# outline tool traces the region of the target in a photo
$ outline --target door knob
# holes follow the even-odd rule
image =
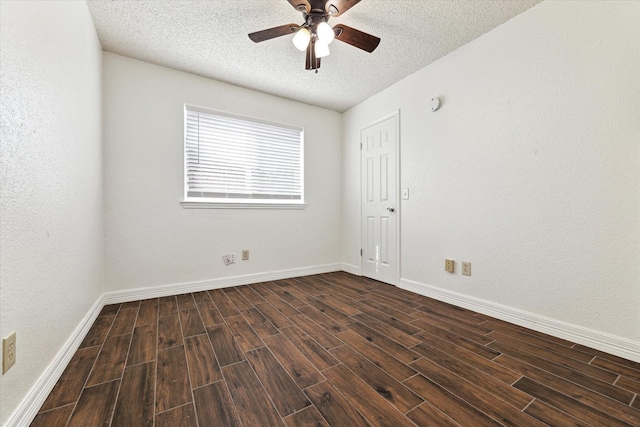
[[[387,207],[387,210],[390,212],[394,212],[395,210],[395,208],[393,207]]]

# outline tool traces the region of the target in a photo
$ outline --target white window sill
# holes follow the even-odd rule
[[[190,201],[180,201],[183,208],[188,209],[282,209],[301,210],[306,208],[306,204],[302,203],[268,203],[236,202],[219,202],[197,201],[188,200]]]

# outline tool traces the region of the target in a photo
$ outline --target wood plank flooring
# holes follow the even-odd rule
[[[348,426],[640,426],[640,364],[364,278],[340,272],[105,306],[35,419],[31,426],[147,426],[151,427],[176,426]]]

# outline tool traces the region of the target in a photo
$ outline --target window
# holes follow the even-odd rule
[[[303,129],[225,114],[185,105],[185,201],[181,204],[185,207],[260,207],[303,208]]]

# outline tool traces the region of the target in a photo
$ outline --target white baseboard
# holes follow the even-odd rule
[[[52,390],[80,345],[99,314],[103,306],[103,295],[101,295],[92,306],[75,329],[69,338],[58,352],[51,363],[42,374],[6,422],[5,426],[10,427],[26,427],[30,425],[39,410]]]
[[[99,297],[41,376],[6,422],[5,427],[27,427],[33,420],[97,317],[104,305],[172,295],[248,284],[343,270],[354,275],[360,275],[359,267],[347,264],[329,264],[325,265],[200,281],[180,283],[104,293]],[[640,362],[640,343],[598,331],[567,323],[488,301],[427,285],[406,279],[400,279],[399,287],[413,292],[490,316],[560,338],[565,339],[634,361]]]
[[[134,301],[145,299],[209,290],[242,285],[290,278],[338,271],[342,268],[340,263],[323,265],[276,271],[220,278],[200,281],[187,282],[140,288],[110,292],[104,293],[104,305]]]
[[[351,274],[359,276],[361,275],[360,268],[357,266],[349,264],[344,264],[344,263],[340,265],[341,270]]]
[[[550,318],[485,300],[420,283],[407,279],[401,279],[399,287],[428,297],[474,311],[527,328],[580,344],[633,361],[640,362],[640,343],[624,338]]]

